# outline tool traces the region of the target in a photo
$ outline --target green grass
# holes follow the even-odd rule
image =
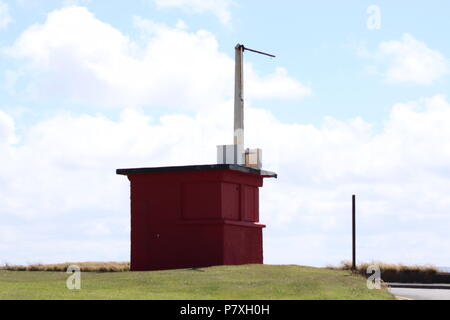
[[[330,299],[393,299],[392,295],[385,289],[379,290],[369,290],[366,286],[366,279],[360,275],[354,274],[345,270],[332,270],[324,268],[316,268],[291,265],[287,266],[263,265],[246,265],[242,266],[224,266],[196,269],[189,269],[162,271],[136,272],[81,272],[81,290],[67,290],[66,285],[66,280],[69,275],[63,272],[35,271],[0,271],[0,299],[193,299],[234,299],[238,300],[257,299]]]

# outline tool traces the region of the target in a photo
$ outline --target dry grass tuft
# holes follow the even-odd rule
[[[25,266],[21,265],[10,265],[6,263],[4,266],[0,266],[0,270],[17,271],[47,271],[66,272],[68,267],[71,265],[75,265],[79,267],[82,272],[121,272],[130,270],[130,262],[81,262],[73,263],[65,262],[67,263],[53,264],[34,264]]]
[[[379,266],[382,280],[386,282],[400,282],[405,283],[409,282],[414,283],[450,283],[450,274],[446,273],[440,272],[438,268],[432,265],[424,265],[426,266],[414,265],[410,266],[402,264],[389,264],[375,261],[370,263],[362,263],[357,266],[357,270],[356,272],[366,277],[370,275],[367,272],[368,267],[374,265]],[[327,266],[327,268],[337,270],[351,270],[353,264],[349,261],[342,261],[340,266],[337,267],[333,266]]]

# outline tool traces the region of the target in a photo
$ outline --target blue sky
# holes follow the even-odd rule
[[[250,146],[264,148],[264,168],[279,172],[280,179],[267,182],[261,193],[261,220],[268,226],[265,232],[265,259],[266,263],[335,264],[350,257],[349,214],[351,194],[358,194],[360,212],[358,249],[361,261],[381,260],[391,262],[449,265],[450,239],[447,232],[450,221],[450,202],[446,195],[450,182],[450,130],[446,127],[450,116],[448,94],[450,82],[450,45],[444,34],[450,27],[447,17],[449,1],[314,1],[287,1],[283,2],[211,0],[68,1],[0,0],[0,171],[0,262],[14,263],[129,259],[128,181],[113,174],[117,167],[172,165],[215,162],[215,145],[231,142],[234,44],[238,43],[277,55],[276,60],[246,52],[245,57],[246,138]],[[375,17],[370,5],[380,13],[379,28],[370,28],[367,21]]]
[[[358,57],[356,48],[360,45],[374,51],[381,41],[398,39],[405,33],[409,33],[432,48],[444,52],[450,50],[449,44],[438,30],[447,30],[446,8],[450,5],[444,1],[431,1],[426,3],[406,1],[381,1],[377,3],[382,11],[382,28],[376,31],[366,28],[367,15],[366,10],[372,1],[346,1],[345,4],[322,1],[313,4],[305,2],[292,1],[282,5],[267,1],[248,1],[230,4],[228,8],[232,20],[225,25],[212,13],[198,13],[182,6],[171,8],[159,7],[152,1],[137,1],[133,4],[117,1],[87,1],[75,2],[53,1],[10,1],[10,11],[15,21],[2,31],[1,45],[11,44],[29,25],[44,22],[48,12],[69,3],[78,3],[86,6],[101,20],[113,26],[135,40],[138,36],[133,24],[133,16],[139,15],[143,18],[174,26],[181,18],[193,30],[204,29],[213,33],[219,40],[220,50],[231,55],[234,44],[240,42],[276,53],[278,57],[274,62],[257,56],[247,57],[262,72],[268,72],[276,66],[284,66],[291,76],[311,85],[316,94],[300,106],[296,101],[285,101],[282,107],[272,107],[277,101],[259,101],[257,106],[267,108],[284,121],[296,120],[301,122],[318,124],[326,114],[338,119],[346,119],[359,115],[367,119],[381,120],[387,116],[391,105],[397,102],[433,94],[448,87],[448,79],[441,79],[431,86],[415,86],[407,83],[397,86],[389,86],[376,77],[368,77],[365,68],[370,62]],[[11,61],[4,61],[2,65],[10,65]],[[346,82],[346,86],[339,85]]]

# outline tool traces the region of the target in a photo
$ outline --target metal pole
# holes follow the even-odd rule
[[[240,165],[245,165],[244,144],[244,88],[243,81],[244,83],[243,72],[243,54],[245,50],[275,58],[275,56],[264,52],[244,47],[245,46],[241,44],[237,44],[235,47],[235,84],[234,107],[234,140],[235,156],[234,163]]]
[[[260,51],[252,49],[245,47],[244,46],[244,50],[250,51],[256,53],[268,56],[274,58],[277,56],[270,54]]]
[[[356,270],[356,220],[356,196],[354,195],[352,195],[352,271],[355,272]]]
[[[234,109],[234,143],[237,152],[236,157],[235,164],[243,164],[242,154],[244,150],[244,110],[243,87],[243,59],[244,45],[237,44],[235,48],[235,86]]]

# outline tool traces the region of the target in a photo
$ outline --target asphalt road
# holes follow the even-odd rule
[[[446,290],[440,287],[436,288],[429,288],[429,286],[423,285],[427,288],[420,288],[420,285],[415,284],[410,287],[406,284],[401,287],[391,287],[389,290],[393,295],[406,298],[417,300],[450,300],[450,285]]]

